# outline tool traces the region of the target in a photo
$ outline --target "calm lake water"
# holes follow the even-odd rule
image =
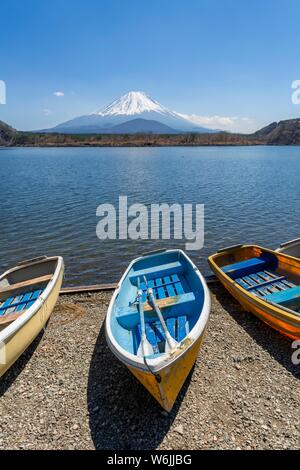
[[[163,247],[184,247],[185,241],[172,240],[168,241],[100,241],[96,235],[96,226],[99,219],[96,215],[96,207],[102,203],[113,203],[117,208],[119,195],[128,195],[128,204],[139,203],[196,203],[205,205],[205,245],[201,251],[188,251],[189,255],[205,274],[209,274],[206,257],[222,247],[238,243],[255,243],[270,247],[277,247],[279,243],[300,236],[300,147],[199,147],[195,148],[32,148],[0,149],[0,178],[1,214],[0,267],[1,271],[16,264],[20,260],[44,254],[50,255],[59,254],[64,257],[66,266],[66,284],[73,285],[117,281],[131,259],[146,251]]]

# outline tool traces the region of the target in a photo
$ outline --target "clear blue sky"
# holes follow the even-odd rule
[[[61,1],[57,0],[10,0],[1,4],[0,51],[0,79],[5,81],[7,86],[7,105],[0,105],[0,118],[20,129],[36,129],[51,126],[75,116],[95,111],[127,91],[142,90],[163,104],[179,112],[204,116],[246,117],[251,119],[254,127],[276,120],[299,116],[300,107],[291,103],[291,82],[300,78],[300,0],[84,0]],[[54,96],[54,91],[62,91],[65,96]]]

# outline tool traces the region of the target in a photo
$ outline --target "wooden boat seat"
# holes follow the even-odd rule
[[[255,257],[239,262],[238,262],[222,267],[222,271],[233,279],[239,278],[256,272],[262,270],[269,268],[270,260],[262,257]]]
[[[188,292],[190,293],[184,293],[180,295],[175,295],[175,296],[158,299],[157,298],[156,303],[160,309],[162,309],[182,304],[188,302],[194,301],[195,300],[195,296],[193,292]],[[154,309],[153,305],[145,301],[144,306],[144,312],[149,312],[154,311]]]
[[[146,322],[145,327],[146,331],[146,335],[148,340],[152,346],[154,355],[159,354],[164,351],[165,345],[165,335],[161,323],[158,321],[150,323]],[[181,315],[177,317],[171,317],[166,320],[167,328],[171,335],[176,341],[180,342],[186,337],[189,332],[189,328],[188,317],[185,315]],[[137,353],[141,339],[141,329],[139,323],[133,330],[134,351],[136,355]]]
[[[48,274],[50,275],[39,276],[41,277],[31,279],[17,283],[10,285],[0,289],[0,294],[13,291],[21,288],[40,284],[45,282],[49,282],[52,278],[53,274]]]
[[[19,315],[22,311],[26,310],[32,306],[33,304],[39,297],[43,291],[41,288],[37,290],[33,291],[22,294],[16,296],[12,296],[8,298],[2,302],[0,300],[0,323],[6,323],[7,318],[11,315],[16,313]]]
[[[284,290],[279,292],[275,292],[271,294],[267,295],[265,299],[273,303],[279,304],[284,306],[286,304],[295,304],[300,306],[300,286],[296,286],[287,290]]]
[[[116,309],[116,317],[118,321],[121,326],[127,329],[131,329],[135,327],[140,321],[140,317],[137,304],[134,304],[129,306],[124,307],[120,307]],[[181,305],[195,300],[195,296],[193,292],[189,292],[171,297],[161,299],[157,299],[157,306],[161,309],[177,305]],[[152,305],[145,301],[144,306],[144,312],[148,312],[148,317],[157,318],[155,311]],[[166,318],[168,317],[168,313],[166,313]]]
[[[6,324],[10,323],[14,321],[18,318],[24,313],[27,311],[25,310],[21,310],[21,311],[13,313],[2,315],[4,316],[0,316],[0,326]]]

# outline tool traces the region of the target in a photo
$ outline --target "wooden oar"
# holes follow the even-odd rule
[[[144,281],[146,285],[147,291],[147,293],[154,308],[160,321],[165,334],[166,339],[165,352],[168,352],[174,349],[178,344],[178,343],[170,334],[167,328],[165,321],[161,312],[158,306],[154,297],[152,288],[149,287],[147,281],[146,276],[143,276]]]
[[[143,292],[141,288],[140,290],[140,282],[139,277],[137,281],[138,289],[138,295],[137,293],[138,301],[138,307],[140,316],[141,330],[141,340],[140,345],[137,352],[138,356],[143,356],[143,357],[151,355],[154,353],[153,348],[148,340],[146,336],[145,325],[143,302],[142,298],[143,296]]]

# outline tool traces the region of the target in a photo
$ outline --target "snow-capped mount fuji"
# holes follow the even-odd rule
[[[137,132],[150,133],[168,133],[191,132],[215,132],[214,130],[198,127],[190,120],[175,112],[168,109],[141,91],[131,91],[113,102],[102,110],[88,115],[84,115],[63,123],[55,127],[43,132],[73,133],[133,133]]]
[[[132,91],[122,96],[116,100],[108,106],[102,111],[98,113],[101,116],[109,116],[124,115],[129,116],[138,115],[149,112],[153,112],[158,113],[164,115],[168,115],[175,118],[177,117],[176,113],[172,112],[162,105],[148,96],[144,92],[136,91]]]

